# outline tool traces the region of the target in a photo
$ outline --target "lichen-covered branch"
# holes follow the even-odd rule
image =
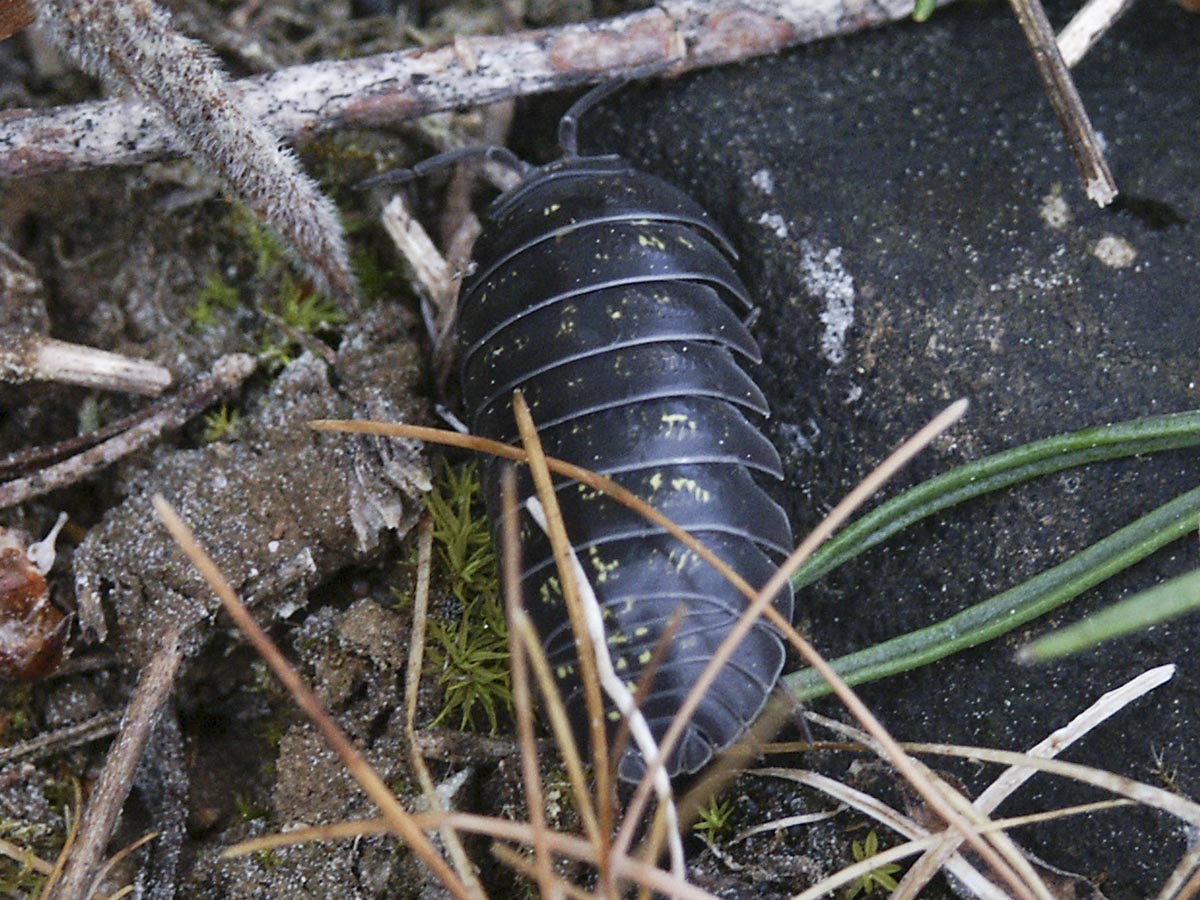
[[[673,73],[751,58],[822,38],[857,31],[911,15],[913,0],[661,0],[654,7],[615,18],[502,36],[460,36],[450,45],[290,67],[269,75],[231,83],[230,89],[250,115],[278,135],[295,141],[334,128],[391,124],[431,113],[608,79],[648,65],[673,63]],[[0,179],[110,165],[141,163],[187,152],[183,144],[147,103],[136,100],[112,100],[38,112],[19,110],[0,113]]]

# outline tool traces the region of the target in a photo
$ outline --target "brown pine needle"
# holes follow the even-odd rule
[[[423,662],[433,554],[433,521],[427,514],[422,517],[418,525],[417,581],[414,593],[413,615],[405,682],[405,732],[409,745],[412,764],[427,804],[432,811],[441,812],[444,808],[416,737],[416,713]],[[442,829],[441,835],[454,866],[465,887],[476,900],[486,900],[486,894],[476,875],[465,848],[458,836],[452,829]]]
[[[474,900],[465,886],[441,856],[409,813],[404,809],[379,776],[333,721],[318,699],[247,610],[226,578],[201,546],[192,531],[160,494],[152,497],[152,504],[165,526],[218,597],[229,614],[300,707],[310,718],[365,792],[384,814],[394,832],[408,843],[420,858],[458,900]]]
[[[523,611],[520,572],[519,519],[515,472],[511,466],[505,466],[501,476],[501,498],[504,515],[502,538],[504,599],[509,625],[509,641],[513,698],[521,753],[522,772],[533,837],[534,863],[528,874],[537,883],[542,900],[554,900],[562,896],[562,889],[554,875],[546,839],[547,827],[544,804],[544,796],[533,725],[532,695],[524,646],[516,631],[516,613]]]
[[[599,843],[599,827],[597,815],[588,786],[584,763],[573,734],[563,702],[533,623],[524,609],[516,609],[513,618],[517,633],[524,645],[525,652],[545,701],[548,719],[555,742],[559,748],[587,840]]]
[[[547,467],[553,472],[587,485],[631,509],[663,528],[715,568],[728,581],[748,598],[754,598],[758,593],[736,572],[707,547],[659,511],[613,480],[582,467],[551,457],[545,457]],[[396,437],[455,447],[520,462],[528,462],[528,456],[524,450],[507,444],[443,429],[367,420],[312,420],[308,426],[316,431],[344,432]]]
[[[612,888],[611,873],[608,862],[608,850],[614,825],[613,785],[611,781],[604,705],[594,646],[589,636],[575,571],[570,559],[570,543],[561,514],[546,458],[528,406],[519,390],[513,394],[513,409],[533,479],[547,519],[546,528],[554,555],[564,600],[574,634],[579,670],[588,716],[596,786],[596,799],[599,828],[597,845],[601,862],[600,878],[602,887]]]
[[[74,807],[66,809],[66,815],[69,823],[66,839],[40,895],[38,900],[47,900],[61,877],[78,835],[82,813],[82,790],[79,782],[76,778],[73,783]]]

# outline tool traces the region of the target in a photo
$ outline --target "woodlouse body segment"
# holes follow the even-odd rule
[[[733,269],[734,249],[709,216],[683,192],[615,157],[567,157],[532,172],[492,205],[476,248],[476,269],[460,295],[459,324],[464,403],[472,433],[509,442],[517,437],[511,406],[512,390],[521,388],[540,430],[545,452],[611,476],[693,533],[754,585],[764,584],[775,568],[771,557],[790,553],[793,538],[785,514],[752,479],[751,470],[782,477],[779,455],[747,416],[768,414],[765,398],[740,364],[759,361],[759,349],[739,317],[753,309],[748,290]],[[569,537],[600,603],[613,665],[624,680],[635,685],[675,609],[682,604],[686,613],[654,679],[642,713],[658,739],[747,603],[714,569],[657,526],[584,486],[564,479],[555,484]],[[761,710],[784,664],[784,647],[775,629],[760,621],[708,691],[666,767],[670,776],[695,772],[741,735]],[[522,513],[522,579],[527,606],[538,626],[577,731],[588,733],[575,647],[548,541],[529,517]],[[622,779],[637,780],[645,769],[640,753],[629,748],[618,764]],[[789,589],[774,600],[778,611],[790,618],[793,600]],[[499,524],[497,478],[490,477],[492,514]],[[521,499],[534,494],[529,478],[522,478]]]

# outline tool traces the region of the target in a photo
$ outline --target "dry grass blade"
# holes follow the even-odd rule
[[[49,874],[38,900],[47,900],[58,884],[77,839],[82,817],[82,795],[80,783],[76,779],[73,783],[74,807],[66,810],[65,814],[69,823],[66,840]]]
[[[968,403],[961,400],[952,404],[900,447],[850,492],[801,544],[762,589],[722,644],[679,711],[661,743],[663,754],[669,754],[682,734],[685,723],[714,679],[756,620],[809,556],[864,502],[912,458],[965,413]],[[1046,895],[1044,887],[1031,889],[986,841],[978,835],[916,762],[907,756],[874,715],[815,649],[778,615],[770,620],[783,628],[785,634],[809,664],[825,678],[839,698],[879,744],[886,759],[902,774],[949,825],[960,831],[985,860],[1022,900]],[[648,784],[656,765],[651,765],[636,792],[614,846],[614,853],[620,855],[627,852],[635,822],[644,811],[648,796]]]
[[[842,869],[803,892],[792,897],[791,900],[814,900],[856,880],[879,867],[937,847],[944,838],[939,834],[930,834],[925,837],[908,841],[868,857]],[[1131,801],[1120,800],[1089,803],[1040,813],[991,821],[979,830],[986,832],[1006,830],[1011,828],[1097,812],[1129,805]]]
[[[1193,826],[1200,827],[1200,804],[1166,790],[1123,776],[1084,765],[1034,757],[1021,753],[970,746],[906,742],[902,746],[911,753],[954,757],[1032,769],[1078,781],[1166,812]]]
[[[781,778],[811,787],[874,819],[895,832],[911,840],[931,838],[930,833],[910,818],[872,796],[829,777],[810,771],[767,768],[755,771],[756,775]],[[1011,900],[1010,895],[984,876],[973,866],[960,856],[956,855],[947,861],[947,869],[981,900]],[[826,892],[815,886],[800,896],[807,898],[820,895]],[[871,861],[875,862],[879,856],[872,855]]]
[[[410,637],[405,686],[405,730],[413,766],[429,809],[441,813],[444,808],[416,738],[415,722],[425,640],[432,562],[433,522],[428,516],[424,516],[418,526],[417,584],[414,593],[413,623]],[[456,833],[450,829],[442,829],[441,835],[454,866],[465,886],[475,900],[486,900],[486,894],[476,875],[465,848]]]
[[[506,465],[501,478],[501,500],[504,513],[502,539],[504,600],[509,620],[509,641],[514,708],[517,722],[522,771],[533,836],[534,864],[530,875],[538,886],[542,900],[556,900],[564,893],[558,879],[554,876],[546,840],[547,829],[542,785],[533,726],[532,694],[523,642],[517,637],[515,615],[522,607],[520,575],[519,516],[515,470]]]
[[[1181,860],[1158,893],[1156,900],[1191,900],[1200,890],[1200,843],[1191,847]]]
[[[1142,674],[1114,690],[1106,693],[1069,723],[1056,731],[1027,752],[1030,756],[1045,758],[1056,756],[1114,714],[1145,694],[1168,681],[1174,674],[1176,667],[1169,665],[1157,667]],[[893,900],[904,900],[915,897],[948,857],[957,849],[959,842],[955,836],[948,835],[941,846],[930,852],[917,862],[905,875],[895,893]],[[975,799],[974,806],[984,813],[990,813],[1034,774],[1034,769],[1013,767],[1003,773]]]
[[[595,808],[588,786],[585,768],[558,689],[535,627],[524,608],[514,610],[512,620],[545,701],[552,733],[560,751],[587,839],[598,844],[600,831]]]
[[[265,835],[229,846],[220,853],[221,858],[232,859],[270,850],[318,841],[344,840],[392,832],[388,820],[381,818],[359,820],[352,820],[325,825],[295,828],[289,831]],[[419,821],[421,816],[413,816]]]
[[[401,805],[382,780],[331,719],[317,698],[250,614],[220,570],[200,545],[189,527],[175,512],[161,495],[154,495],[152,502],[161,520],[218,597],[231,617],[289,692],[297,704],[310,718],[339,756],[350,773],[385,816],[397,835],[403,838],[420,858],[458,900],[474,900],[465,886],[440,855],[410,814]]]
[[[513,398],[513,409],[537,492],[545,511],[545,527],[553,550],[563,596],[574,634],[581,681],[587,710],[596,783],[597,810],[599,826],[598,842],[607,850],[614,823],[613,786],[611,782],[604,709],[595,648],[589,636],[585,613],[579,595],[579,584],[570,557],[570,542],[565,529],[547,462],[529,409],[520,391],[515,391]],[[606,852],[601,855],[601,885],[612,887]]]

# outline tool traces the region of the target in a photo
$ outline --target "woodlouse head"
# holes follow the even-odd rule
[[[54,561],[54,541],[66,518],[64,514],[45,540],[33,543],[25,533],[16,529],[0,528],[0,677],[25,681],[37,680],[50,674],[61,661],[69,628],[69,619],[51,601],[45,576]]]

